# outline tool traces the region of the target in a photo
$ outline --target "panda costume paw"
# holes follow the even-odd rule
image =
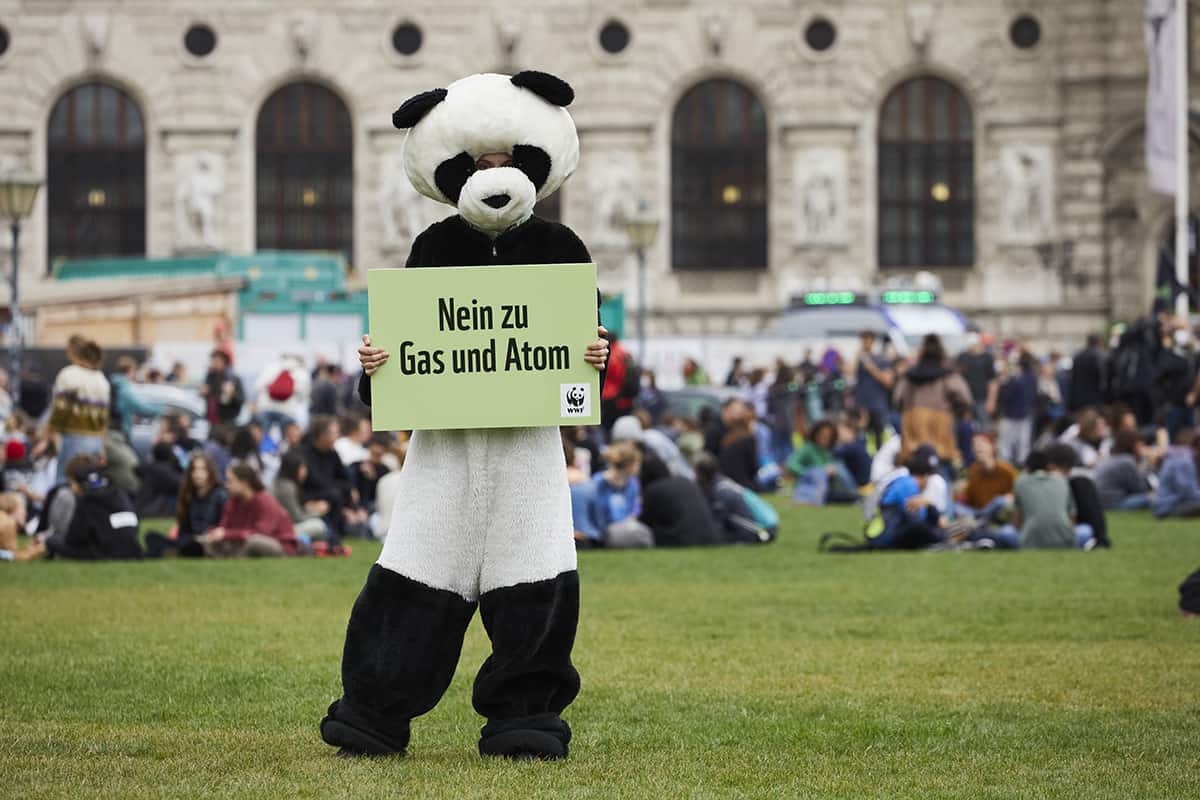
[[[412,720],[432,709],[449,686],[458,662],[465,632],[477,606],[493,649],[474,682],[473,706],[487,720],[477,745],[481,756],[550,759],[567,757],[571,731],[560,715],[579,693],[580,681],[571,659],[579,611],[579,590],[569,492],[558,427],[547,428],[416,431],[411,440],[386,543],[351,611],[342,659],[343,694],[330,708],[320,727],[322,739],[345,755],[405,754]],[[580,148],[574,124],[565,107],[575,96],[565,81],[546,73],[524,72],[514,76],[479,74],[409,99],[392,116],[396,127],[408,130],[404,147],[405,172],[419,193],[456,207],[459,213],[429,227],[415,238],[406,267],[590,263],[590,253],[570,228],[532,216],[534,202],[556,191],[577,166]],[[482,156],[508,155],[505,166],[480,165]],[[363,377],[359,395],[370,405],[370,382]]]

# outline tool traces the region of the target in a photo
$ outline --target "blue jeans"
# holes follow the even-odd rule
[[[973,536],[970,538],[975,541],[982,538],[990,538],[995,541],[998,549],[1020,549],[1020,532],[1015,526],[1008,524],[996,530]],[[1094,536],[1092,527],[1087,524],[1081,523],[1075,525],[1076,543],[1076,549],[1083,549]]]
[[[994,498],[982,508],[976,508],[963,504],[956,504],[955,517],[973,517],[978,520],[990,522],[1002,511],[1008,507],[1008,500],[1002,495]]]
[[[261,411],[256,416],[257,421],[261,424],[264,434],[270,437],[272,428],[276,424],[279,428],[280,435],[278,438],[282,439],[282,434],[286,425],[297,422],[292,416],[278,411]]]
[[[65,483],[67,464],[74,456],[83,454],[97,456],[102,456],[104,452],[104,441],[102,437],[68,434],[62,434],[57,460],[56,485]]]
[[[771,455],[774,461],[779,464],[784,465],[793,452],[792,431],[773,430],[771,434],[771,439],[770,443],[771,451]]]
[[[1115,510],[1130,511],[1150,509],[1152,501],[1150,493],[1144,492],[1127,496],[1118,505]]]

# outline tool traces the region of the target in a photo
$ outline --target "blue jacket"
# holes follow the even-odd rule
[[[1159,483],[1152,510],[1155,517],[1166,517],[1182,505],[1190,503],[1200,503],[1200,482],[1197,478],[1195,462],[1190,448],[1173,446],[1168,451],[1159,473]]]
[[[637,478],[631,478],[622,488],[614,487],[605,480],[603,472],[593,476],[593,483],[596,490],[592,505],[591,518],[598,530],[604,531],[609,525],[640,514],[640,485]]]
[[[119,423],[121,429],[127,438],[131,435],[132,416],[156,417],[162,413],[163,409],[161,405],[144,401],[140,397],[129,378],[125,374],[116,373],[111,376],[110,381],[113,390],[112,415]]]

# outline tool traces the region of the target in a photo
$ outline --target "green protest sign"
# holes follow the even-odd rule
[[[588,344],[597,339],[596,269],[594,264],[549,265],[378,269],[368,272],[368,302],[372,345],[388,350],[389,360],[372,378],[372,426],[379,430],[526,427],[600,423],[599,372],[583,358]]]

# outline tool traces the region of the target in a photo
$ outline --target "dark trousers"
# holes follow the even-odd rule
[[[343,696],[333,703],[320,727],[324,741],[354,753],[402,753],[408,745],[411,719],[431,711],[448,688],[459,660],[463,637],[477,605],[452,592],[431,588],[375,564],[351,612],[342,661]],[[565,757],[571,732],[559,714],[577,696],[581,680],[570,659],[578,619],[579,589],[577,572],[569,571],[549,580],[496,589],[482,595],[478,602],[484,626],[492,642],[492,653],[480,669],[473,688],[473,707],[489,720],[480,733],[479,750],[483,755]]]

